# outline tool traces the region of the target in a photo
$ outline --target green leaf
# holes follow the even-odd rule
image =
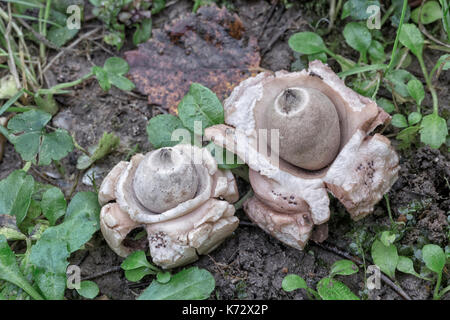
[[[391,101],[384,98],[379,98],[381,99],[377,99],[377,104],[382,108],[388,113],[390,113],[394,111],[395,110],[395,106]]]
[[[140,267],[138,268],[129,270],[125,270],[125,276],[127,280],[133,282],[137,282],[139,281],[147,275],[154,274],[155,274],[155,272],[147,267]]]
[[[151,10],[152,15],[154,15],[158,13],[164,9],[165,7],[166,1],[164,0],[153,0],[152,3],[152,12]]]
[[[421,16],[421,21],[424,25],[432,23],[442,18],[443,14],[440,6],[438,2],[436,1],[426,1],[423,6]],[[419,23],[419,13],[421,8],[419,7],[412,11],[411,15],[411,19],[417,24]]]
[[[129,66],[127,62],[123,59],[118,57],[110,57],[105,61],[103,69],[108,73],[118,75],[123,75],[129,72]]]
[[[111,84],[109,81],[108,77],[108,73],[102,68],[98,66],[94,66],[92,69],[92,71],[96,77],[98,81],[101,88],[105,91],[109,91],[110,87],[111,89]]]
[[[413,262],[410,258],[402,256],[399,256],[399,258],[397,266],[397,270],[404,273],[411,274],[417,276],[419,276],[415,270],[414,269]]]
[[[436,64],[434,67],[432,72],[438,69],[443,64],[442,70],[446,71],[446,70],[450,69],[450,54],[445,54],[441,56],[436,63]]]
[[[403,1],[405,0],[392,0],[391,2],[395,7],[393,15],[391,17],[391,22],[392,26],[397,27],[399,27],[400,20],[402,13],[403,5]],[[410,19],[411,11],[409,6],[407,4],[403,23],[406,23]]]
[[[397,134],[396,139],[402,141],[401,145],[399,147],[400,149],[404,149],[409,147],[410,145],[414,140],[419,130],[419,126],[411,126],[409,127],[404,129]]]
[[[134,83],[127,78],[123,76],[119,75],[109,74],[108,77],[111,84],[122,90],[126,91],[130,91],[134,89],[135,87]]]
[[[49,165],[52,160],[59,160],[65,157],[68,153],[72,151],[74,146],[73,143],[73,138],[69,135],[67,131],[62,129],[58,129],[53,132],[44,134],[43,134],[40,148],[39,153],[39,165]]]
[[[148,261],[145,252],[141,250],[132,253],[122,262],[121,267],[124,270],[130,270],[139,268],[144,267],[151,267],[151,265]]]
[[[75,29],[70,29],[66,26],[62,27],[55,26],[51,26],[47,33],[47,39],[58,47],[61,47],[69,41],[75,37],[79,30],[80,29],[73,28]]]
[[[413,24],[403,24],[399,37],[399,41],[406,47],[410,49],[411,52],[417,56],[422,56],[424,41],[421,33],[419,29]]]
[[[33,277],[36,283],[41,291],[44,295],[47,300],[60,300],[64,299],[64,295],[66,287],[66,281],[67,281],[65,273],[56,274],[50,271],[45,270],[40,268],[36,268],[33,272]]]
[[[48,228],[32,248],[30,256],[30,262],[35,268],[35,278],[39,287],[47,299],[62,299],[64,296],[64,292],[66,284],[66,269],[68,265],[68,259],[71,253],[80,249],[92,236],[99,228],[99,214],[100,208],[97,198],[97,194],[92,192],[79,192],[73,198],[69,204],[65,217],[64,222],[56,226]]]
[[[393,278],[395,277],[395,272],[398,262],[398,257],[397,248],[393,244],[386,246],[379,240],[375,240],[372,246],[371,251],[372,258],[375,264],[379,267],[381,271],[385,273],[389,276]]]
[[[147,130],[148,138],[150,142],[154,148],[171,147],[179,143],[181,141],[172,141],[172,133],[177,129],[186,129],[181,121],[178,117],[168,114],[162,114],[164,115],[159,115],[150,119],[147,126]]]
[[[194,132],[194,122],[200,122],[202,131],[197,133],[202,134],[205,128],[218,124],[224,123],[224,111],[221,103],[214,92],[200,84],[196,83],[192,83],[188,92],[181,101],[178,106],[178,114],[184,126],[192,132]]]
[[[392,125],[398,128],[403,128],[408,127],[408,124],[406,119],[404,115],[400,114],[394,114],[391,121]]]
[[[91,281],[81,281],[80,284],[80,288],[75,290],[80,294],[80,295],[88,299],[94,299],[99,293],[99,288],[98,286],[95,282]]]
[[[14,135],[10,135],[11,142],[13,143],[17,151],[25,161],[31,161],[35,164],[38,157],[39,159],[38,165],[49,165],[52,160],[59,160],[66,156],[69,152],[73,150],[73,140],[66,130],[58,129],[50,133],[46,133],[44,129],[45,125],[50,121],[52,115],[39,110],[31,110],[13,117],[8,123],[8,127]]]
[[[419,123],[422,118],[422,115],[418,112],[413,112],[408,115],[408,121],[409,125],[413,125]]]
[[[138,44],[146,42],[151,36],[152,28],[152,20],[150,19],[143,19],[141,23],[140,24],[136,24],[136,30],[133,35],[133,41],[134,45],[138,45]]]
[[[151,285],[138,297],[138,300],[202,300],[208,298],[215,287],[215,281],[211,273],[204,269],[200,269],[197,267],[190,267],[192,268],[185,269],[174,275],[168,283],[162,284],[154,280]]]
[[[28,175],[23,170],[15,170],[5,179],[0,182],[0,214],[8,214],[16,217],[16,223],[18,226],[22,223],[26,216],[31,202],[31,197],[34,190],[34,180],[32,176]]]
[[[282,283],[282,287],[284,291],[289,292],[299,289],[307,289],[307,285],[305,280],[299,276],[295,274],[289,274],[283,279]]]
[[[308,56],[308,61],[310,62],[315,60],[319,60],[324,63],[327,63],[327,54],[323,52],[318,53],[309,55]]]
[[[350,260],[343,259],[336,262],[332,265],[330,273],[330,277],[332,277],[335,275],[351,275],[357,273],[359,270],[358,266]]]
[[[390,231],[385,231],[381,233],[380,240],[383,244],[383,245],[387,247],[394,243],[396,237],[395,233],[394,233]]]
[[[420,138],[423,143],[429,146],[434,149],[438,149],[441,145],[445,143],[448,132],[446,121],[438,115],[434,113],[424,117],[421,123],[420,130]]]
[[[407,88],[410,96],[415,100],[417,105],[420,106],[425,96],[425,93],[424,88],[422,84],[419,80],[415,79],[411,79],[407,84]]]
[[[317,285],[317,290],[320,296],[324,300],[360,300],[346,285],[339,281],[327,277],[322,279],[321,279]]]
[[[349,22],[345,27],[343,31],[343,35],[345,39],[349,46],[358,51],[362,54],[365,55],[371,44],[372,38],[370,33],[366,26],[357,22]]]
[[[326,47],[321,37],[317,34],[313,32],[301,32],[293,35],[289,38],[288,43],[292,50],[300,53],[307,54],[313,54],[320,53],[326,51]]]
[[[64,195],[60,189],[56,187],[52,187],[45,192],[42,197],[41,206],[43,214],[47,218],[51,225],[55,225],[57,219],[61,217],[65,214],[67,205]]]
[[[410,96],[409,91],[407,85],[408,82],[414,79],[417,80],[411,73],[405,70],[399,69],[398,70],[394,70],[390,72],[386,75],[386,79],[390,82],[392,83],[394,91],[400,95],[401,96],[405,98]],[[388,89],[390,90],[389,86]]]
[[[81,155],[77,160],[77,169],[82,170],[86,169],[90,166],[95,162],[103,158],[117,148],[120,142],[120,138],[112,133],[103,132],[104,133],[98,144],[94,146],[89,149],[91,156],[87,156],[86,154]]]
[[[42,300],[41,296],[31,285],[25,278],[19,268],[17,264],[15,255],[8,245],[6,238],[2,235],[0,235],[0,279],[6,281],[10,282],[23,289],[31,296],[35,299]]]
[[[438,274],[442,273],[444,267],[446,263],[446,256],[443,249],[440,247],[436,245],[432,244],[426,244],[422,249],[422,258],[424,261],[427,268]]]
[[[368,7],[374,5],[380,7],[380,5],[379,1],[359,0],[349,0],[344,4],[341,18],[344,19],[349,16],[356,20],[364,20],[368,18],[372,14],[367,11]]]
[[[376,40],[372,40],[371,44],[368,50],[369,56],[373,64],[383,63],[386,59],[386,54],[385,54],[383,45],[378,41]]]
[[[171,273],[167,271],[164,272],[162,271],[157,273],[156,279],[159,283],[164,284],[169,282],[171,278]]]
[[[98,202],[98,198],[96,193],[92,192],[78,192],[72,199],[68,206],[66,216],[64,221],[71,219],[86,219],[93,222],[97,222],[97,227],[99,227],[99,220],[100,206]]]

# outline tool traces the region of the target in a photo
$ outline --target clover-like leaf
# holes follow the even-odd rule
[[[8,128],[11,132],[9,138],[14,145],[16,150],[21,156],[23,160],[28,161],[36,162],[40,165],[49,165],[52,160],[60,160],[73,150],[73,140],[66,130],[60,129],[47,133],[44,126],[50,121],[51,115],[45,112],[38,110],[31,110],[13,117],[8,123]]]
[[[202,130],[196,134],[202,134],[205,128],[218,124],[224,123],[224,111],[221,103],[213,91],[198,83],[192,83],[188,92],[183,98],[178,106],[178,114],[184,126],[192,132],[195,132],[195,124],[196,122],[202,126],[198,128]]]
[[[111,87],[113,85],[122,90],[129,91],[134,89],[135,85],[129,79],[124,76],[129,70],[129,66],[127,62],[123,59],[118,57],[109,57],[105,62],[103,68],[96,66],[93,67],[92,71],[96,77],[100,85],[103,90],[108,91]]]
[[[0,214],[7,214],[15,216],[17,225],[20,225],[25,218],[29,209],[34,188],[35,182],[32,176],[21,170],[15,170],[7,178],[0,181]]]
[[[175,130],[179,129],[183,129],[187,130],[184,126],[181,120],[177,117],[173,115],[167,114],[162,114],[164,115],[159,115],[150,119],[147,126],[147,130],[148,138],[150,142],[154,148],[171,147],[179,143],[179,140],[175,140],[172,138],[179,138],[177,137],[171,137]]]

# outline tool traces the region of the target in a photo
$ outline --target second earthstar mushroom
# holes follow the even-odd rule
[[[230,171],[218,169],[216,161],[208,151],[191,145],[181,144],[170,148],[163,148],[149,152],[145,155],[137,154],[128,162],[123,161],[117,164],[104,179],[99,191],[99,202],[103,205],[100,215],[101,230],[109,246],[119,255],[124,257],[134,250],[124,242],[129,233],[137,228],[142,227],[146,229],[151,255],[154,263],[166,269],[190,263],[198,259],[198,255],[210,252],[216,247],[237,228],[239,221],[234,215],[235,209],[231,203],[236,202],[239,198],[235,180]]]
[[[354,92],[327,66],[317,60],[310,63],[309,69],[298,72],[279,71],[274,74],[266,72],[241,82],[224,103],[226,125],[216,125],[205,130],[205,135],[208,140],[235,153],[248,164],[250,171],[249,176],[255,195],[244,204],[244,209],[249,217],[264,230],[288,245],[302,250],[310,237],[314,228],[321,225],[320,233],[327,229],[323,227],[330,217],[328,192],[335,196],[346,208],[354,220],[360,219],[373,211],[373,207],[389,189],[395,181],[399,170],[398,157],[387,138],[379,134],[370,135],[374,128],[390,120],[390,116],[377,106],[375,102]]]

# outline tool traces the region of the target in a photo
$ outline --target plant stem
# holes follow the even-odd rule
[[[435,288],[433,298],[435,300],[439,300],[440,296],[439,294],[439,290],[442,279],[442,270],[438,275],[438,277]]]
[[[395,227],[395,223],[393,219],[391,210],[390,205],[389,199],[387,195],[384,195],[385,201],[386,201],[387,209],[390,221],[393,227],[394,225]]]
[[[63,83],[54,86],[48,89],[39,89],[37,92],[38,95],[53,94],[57,94],[62,92],[60,90],[78,85],[80,84],[87,79],[93,76],[94,74],[92,71],[91,72],[80,78],[71,82]]]
[[[434,87],[431,82],[431,79],[428,73],[422,56],[417,56],[422,72],[424,75],[427,86],[432,96],[433,106],[433,114],[438,115],[438,99],[436,91]]]
[[[404,19],[408,1],[406,0],[404,0],[403,4],[401,17],[400,19],[399,26],[397,31],[395,40],[391,56],[390,62],[387,68],[384,73],[385,74],[387,74],[390,70],[392,68],[397,49],[398,44],[399,40],[399,35],[400,35]]]
[[[254,194],[253,189],[250,189],[239,201],[234,204],[235,210],[237,210],[241,209],[245,201],[250,198]]]

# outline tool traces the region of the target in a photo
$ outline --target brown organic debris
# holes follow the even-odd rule
[[[252,70],[259,67],[260,58],[256,39],[245,37],[243,24],[237,15],[229,13],[225,8],[220,9],[215,6],[206,6],[199,9],[197,14],[190,13],[174,21],[163,28],[153,30],[153,37],[147,42],[140,45],[138,50],[125,52],[125,56],[130,66],[130,78],[142,94],[148,95],[149,104],[156,104],[168,109],[171,113],[176,114],[177,105],[188,91],[192,82],[200,83],[215,92],[221,100],[229,95],[234,87],[241,81],[255,74]]]

